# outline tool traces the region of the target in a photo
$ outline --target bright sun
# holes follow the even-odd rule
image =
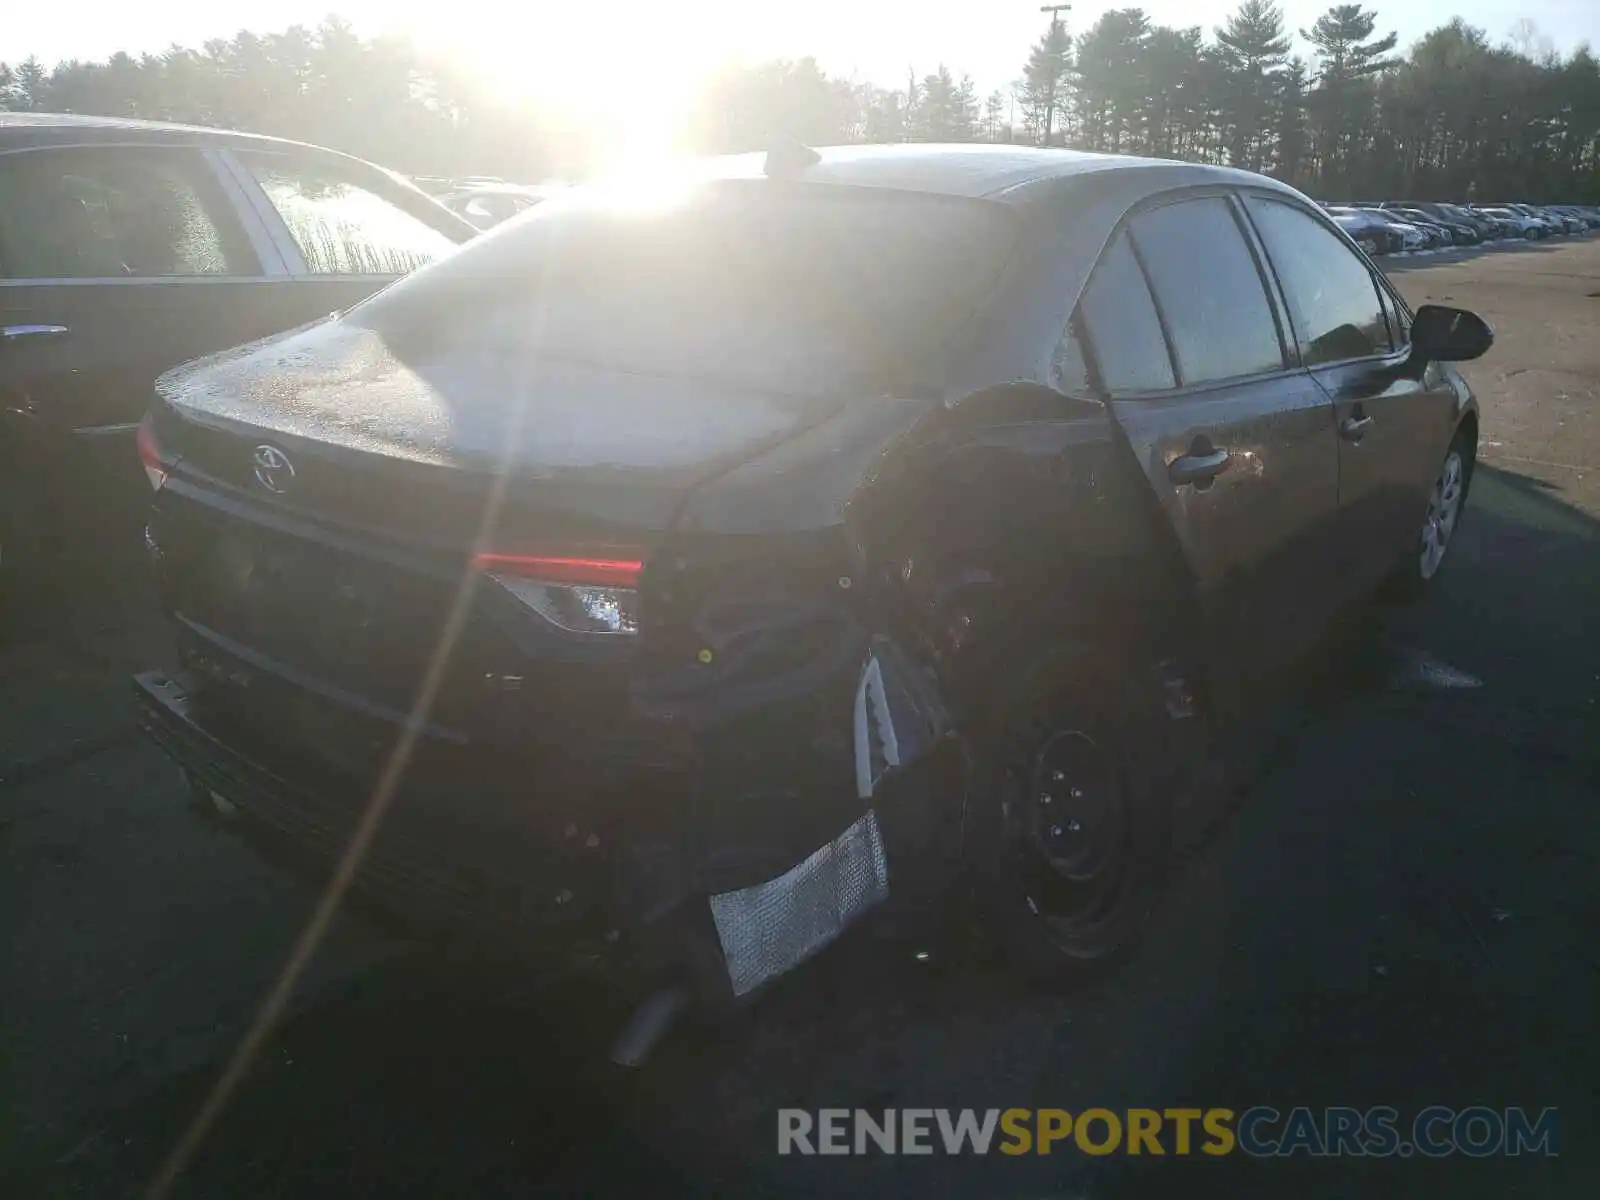
[[[605,158],[617,163],[642,163],[676,152],[698,88],[708,75],[737,53],[726,24],[715,34],[724,5],[718,2],[692,5],[693,12],[624,2],[604,10],[532,5],[525,11],[450,30],[440,38],[466,61],[482,65],[483,81],[512,102],[526,101],[560,114],[567,123],[584,127],[605,150]]]

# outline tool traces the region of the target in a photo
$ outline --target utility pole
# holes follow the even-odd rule
[[[1058,82],[1058,78],[1053,75],[1046,105],[1046,118],[1044,136],[1044,146],[1049,147],[1051,143],[1053,120]],[[1072,4],[1041,5],[1039,11],[1051,13],[1051,22],[1047,45],[1053,45],[1060,25],[1060,13],[1072,10]]]

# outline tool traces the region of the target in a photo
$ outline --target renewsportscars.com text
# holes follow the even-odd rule
[[[1410,1157],[1556,1155],[1556,1109],[1429,1106],[1406,1118],[1392,1107],[1299,1107],[1283,1112],[1267,1105],[1237,1111],[1229,1108],[1031,1109],[783,1109],[778,1112],[779,1155],[961,1154],[1047,1155],[1057,1151],[1092,1155],[1219,1156],[1241,1153],[1255,1157]]]

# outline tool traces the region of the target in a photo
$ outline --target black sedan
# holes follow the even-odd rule
[[[703,164],[679,183],[575,189],[340,315],[168,373],[139,439],[155,495],[148,539],[178,638],[178,659],[135,680],[145,726],[187,769],[200,797],[253,828],[276,829],[416,915],[517,930],[514,946],[617,953],[689,974],[705,996],[731,1003],[794,967],[880,904],[927,912],[953,891],[972,903],[1027,972],[1050,976],[1116,953],[1139,929],[1185,756],[1250,722],[1345,605],[1434,582],[1460,520],[1475,461],[1479,407],[1450,362],[1483,354],[1493,335],[1472,313],[1428,305],[1414,314],[1326,213],[1280,182],[1218,167],[1012,148],[901,146],[777,152]]]
[[[1402,205],[1386,204],[1383,211],[1396,213],[1400,218],[1426,228],[1439,229],[1444,235],[1439,241],[1444,245],[1473,245],[1482,240],[1476,230],[1463,222],[1451,220],[1421,208]]]
[[[475,230],[398,177],[371,164],[323,148],[235,132],[111,118],[35,113],[0,113],[0,602],[38,597],[46,564],[53,569],[84,549],[66,536],[71,530],[115,525],[118,511],[138,513],[132,439],[158,374],[189,359],[303,323],[350,304],[470,238]],[[0,615],[0,639],[13,623]]]

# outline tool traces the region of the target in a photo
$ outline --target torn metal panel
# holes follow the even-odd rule
[[[869,811],[832,841],[783,874],[761,885],[711,896],[710,907],[735,997],[744,995],[813,956],[871,908],[889,898],[887,858],[875,814]]]
[[[840,835],[782,874],[753,886],[711,895],[710,905],[734,995],[742,996],[811,957],[874,906],[889,899],[889,855],[877,812],[869,808]],[[918,771],[947,727],[942,707],[888,638],[874,636],[855,689],[853,711],[855,784],[858,799],[868,802],[881,789],[901,813],[899,820],[921,826],[948,818],[948,805],[940,802],[948,789],[931,786],[949,772]],[[910,838],[907,845],[928,840],[925,831]],[[831,806],[827,797],[816,797],[820,804]]]
[[[948,718],[929,687],[919,679],[915,669],[888,638],[875,636],[857,688],[854,713],[855,771],[858,798],[869,801],[886,774],[917,760],[948,727]]]

